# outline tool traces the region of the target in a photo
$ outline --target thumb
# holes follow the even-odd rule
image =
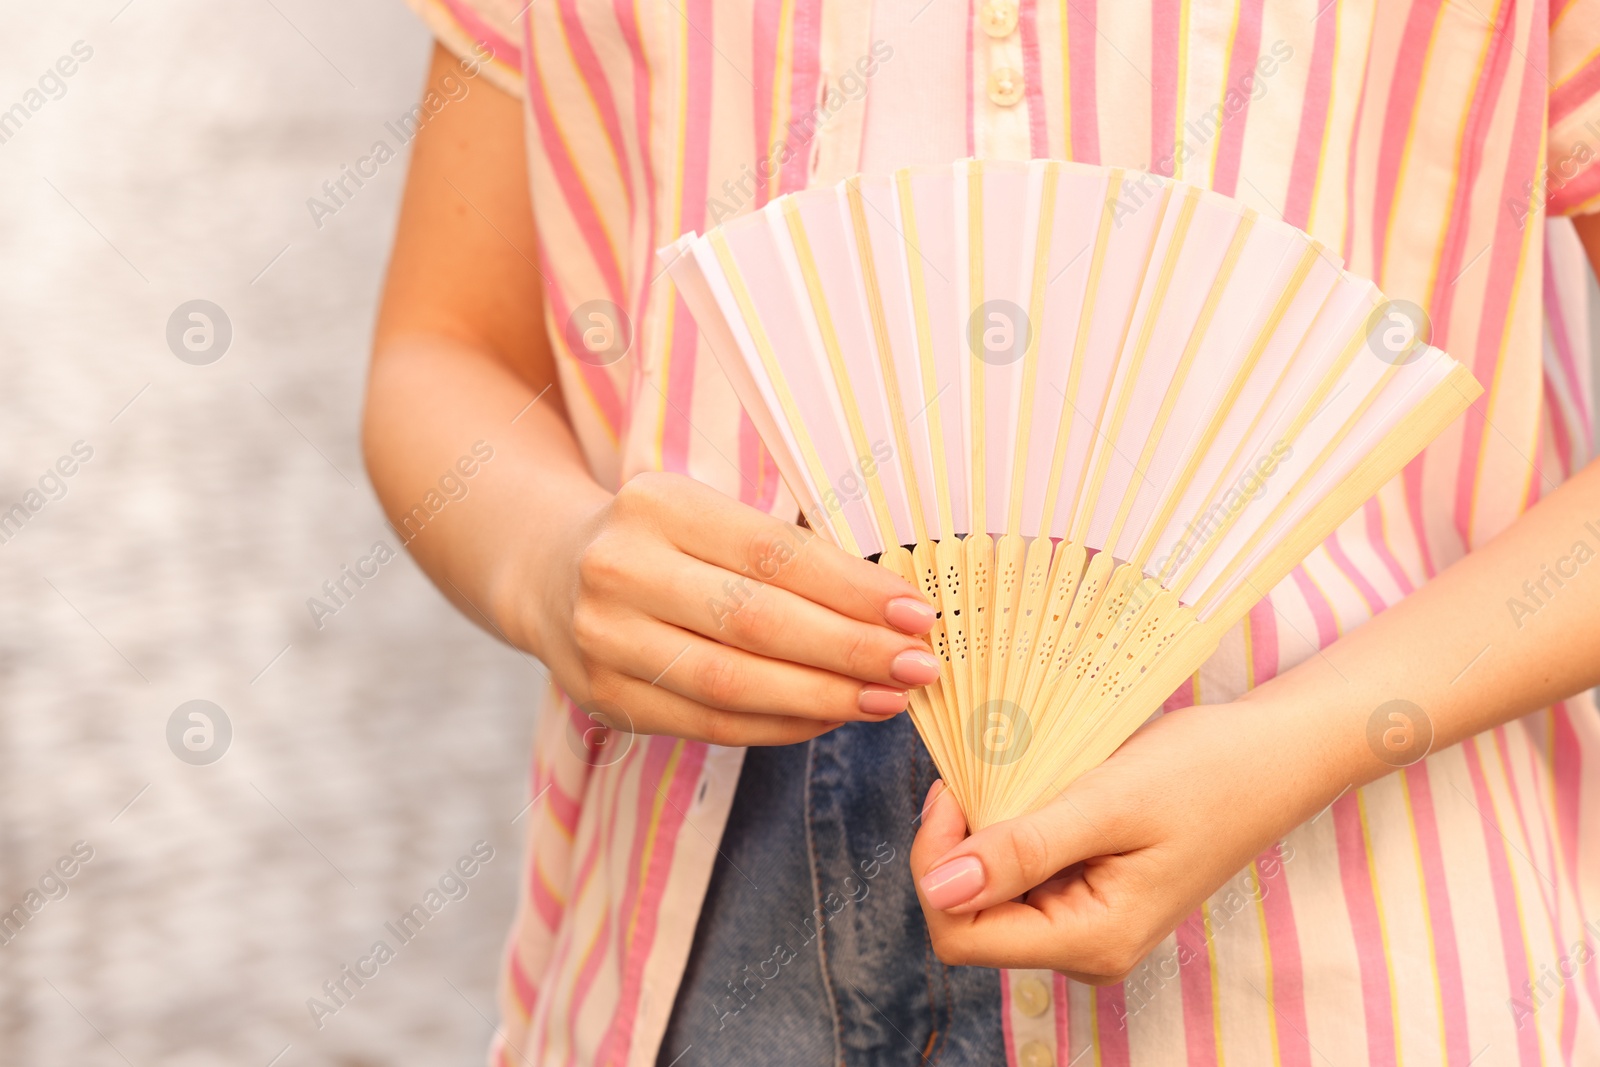
[[[941,779],[932,785],[924,802],[920,826],[913,842],[908,861],[913,876],[920,879],[935,862],[967,839],[968,829],[964,815],[953,794]]]
[[[1108,818],[1100,818],[1080,800],[1063,794],[1058,800],[1037,811],[983,828],[940,855],[925,873],[912,861],[923,894],[932,908],[954,914],[970,914],[1019,897],[1074,864],[1093,857],[1123,851]]]

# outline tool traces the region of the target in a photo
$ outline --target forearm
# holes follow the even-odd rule
[[[410,334],[384,339],[374,356],[363,436],[369,473],[389,520],[423,570],[470,619],[516,646],[541,657],[545,651],[532,602],[560,578],[565,547],[575,531],[611,498],[590,474],[562,410],[560,392],[554,385],[542,392],[499,361],[467,343],[440,335]],[[480,463],[457,501],[440,492],[440,483],[480,441],[492,451],[492,460]],[[430,492],[448,502],[435,514],[426,507]]]
[[[1246,703],[1266,703],[1278,713],[1300,716],[1320,749],[1313,792],[1325,793],[1367,783],[1429,750],[1436,751],[1600,683],[1600,464],[1590,466],[1528,511],[1492,541],[1455,563],[1394,607],[1357,628],[1295,669],[1247,694]],[[1432,743],[1385,762],[1373,745],[1368,724],[1381,706],[1399,699],[1420,708],[1421,734],[1431,725]]]

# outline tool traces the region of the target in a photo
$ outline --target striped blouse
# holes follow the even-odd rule
[[[943,101],[924,139],[990,158],[1058,157],[1160,171],[1222,192],[1310,232],[1387,292],[1429,309],[1434,341],[1472,369],[1487,391],[1479,403],[1274,590],[1167,706],[1224,701],[1306,658],[1495,534],[1592,455],[1582,250],[1567,216],[1600,208],[1600,0],[927,0],[960,26],[962,62],[920,65],[929,100]],[[1047,972],[1004,972],[1003,1025],[1011,1064],[1600,1064],[1600,719],[1587,695],[1514,721],[1346,795],[1264,854],[1195,912],[1123,984],[1091,989]],[[523,99],[547,321],[572,424],[597,478],[611,486],[646,468],[685,472],[774,515],[796,514],[770,459],[653,255],[656,247],[790,190],[840,180],[919,132],[868,129],[899,110],[873,111],[873,71],[920,57],[879,38],[866,0],[411,0],[443,42],[460,54],[492,52],[482,75]],[[494,1063],[649,1065],[658,1053],[744,753],[658,736],[597,755],[583,715],[554,692],[538,725],[521,908],[506,951]],[[601,360],[576,346],[574,325],[599,306],[627,316],[626,354]],[[1600,517],[1574,537],[1600,547]],[[905,96],[900,70],[884,98]]]

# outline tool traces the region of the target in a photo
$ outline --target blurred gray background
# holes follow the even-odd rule
[[[0,914],[20,905],[78,841],[94,853],[17,932],[0,929],[0,1065],[271,1065],[479,1064],[491,1029],[494,970],[514,899],[529,739],[542,679],[533,663],[484,637],[443,602],[404,555],[392,561],[317,629],[305,602],[382,540],[395,549],[360,466],[357,427],[368,338],[406,161],[392,160],[319,229],[305,202],[380,138],[417,97],[430,42],[400,0],[247,0],[223,5],[173,0],[100,1],[0,9],[0,112],[19,102],[63,56],[93,52],[0,142],[0,381],[0,514],[12,507],[78,442],[93,454],[0,550]],[[316,1027],[305,1002],[369,947],[479,839],[496,858],[335,1015]],[[232,326],[226,354],[205,366],[175,359],[165,336],[174,309],[195,298],[214,302]],[[168,719],[189,700],[213,701],[232,728],[224,757],[206,766],[182,762],[167,743]]]
[[[491,1027],[495,965],[513,907],[529,740],[542,680],[533,664],[485,637],[449,608],[403,554],[316,629],[305,602],[382,539],[394,548],[360,464],[357,429],[367,344],[407,160],[392,160],[319,230],[305,201],[378,140],[419,95],[430,39],[400,0],[109,1],[0,8],[0,112],[19,102],[63,56],[93,52],[0,142],[0,513],[7,510],[80,440],[93,454],[0,550],[0,913],[17,906],[78,840],[94,855],[0,950],[0,1063],[7,1066],[481,1064]],[[371,947],[393,921],[481,838],[496,858],[319,1031],[305,1001]],[[223,358],[199,367],[176,359],[165,340],[169,315],[192,298],[213,301],[232,324]],[[232,725],[226,756],[209,765],[187,765],[167,747],[167,720],[181,703],[214,701]]]

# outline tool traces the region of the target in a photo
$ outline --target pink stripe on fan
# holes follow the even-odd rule
[[[659,825],[654,827],[645,819],[639,827],[640,834],[653,829],[657,839],[651,852],[649,872],[641,893],[645,904],[637,908],[638,920],[628,933],[628,963],[622,978],[622,990],[605,1048],[615,1050],[613,1062],[626,1063],[631,1048],[645,964],[649,959],[661,917],[661,903],[679,832],[698,783],[708,747],[704,744],[661,737],[650,739],[664,749],[674,746],[681,747],[681,756],[670,781],[662,789],[664,804]],[[646,777],[643,784],[652,784],[653,780]]]
[[[1256,867],[1260,889],[1260,900],[1266,928],[1266,946],[1272,969],[1271,999],[1276,1016],[1272,1021],[1278,1033],[1279,1062],[1286,1067],[1310,1067],[1312,1061],[1304,993],[1303,963],[1294,911],[1280,846],[1275,844],[1258,857]]]
[[[1332,104],[1333,63],[1338,23],[1338,4],[1334,3],[1317,17],[1306,86],[1303,92],[1301,115],[1283,215],[1284,221],[1303,230],[1308,229],[1317,185],[1321,173],[1322,151]]]
[[[1069,157],[1080,162],[1097,164],[1102,161],[1098,133],[1098,115],[1096,70],[1097,28],[1096,24],[1098,0],[1061,0],[1065,9],[1063,17],[1067,29],[1068,55],[1064,57],[1065,79],[1070,88],[1071,144],[1064,147]]]
[[[1399,45],[1395,67],[1383,117],[1383,126],[1376,166],[1376,184],[1371,214],[1372,236],[1372,269],[1368,274],[1381,288],[1384,283],[1383,270],[1388,228],[1394,209],[1400,168],[1416,122],[1418,98],[1427,58],[1432,53],[1428,47],[1437,27],[1442,0],[1417,0],[1410,7]],[[1352,170],[1359,152],[1351,150]]]
[[[1151,0],[1151,109],[1149,170],[1169,177],[1174,174],[1176,155],[1175,151],[1179,122],[1177,113],[1178,81],[1182,0]]]
[[[1488,257],[1489,282],[1481,303],[1476,351],[1466,364],[1489,391],[1465,413],[1462,449],[1457,470],[1454,510],[1455,529],[1465,549],[1479,543],[1474,528],[1481,460],[1488,435],[1496,432],[1487,425],[1486,412],[1497,400],[1495,368],[1500,358],[1509,314],[1528,230],[1517,226],[1508,212],[1497,210],[1494,237]],[[1481,86],[1469,113],[1463,171],[1452,221],[1440,265],[1441,277],[1454,278],[1461,270],[1465,258],[1470,196],[1482,165],[1482,145],[1476,137],[1474,120],[1488,122],[1512,55],[1509,42],[1496,46],[1488,88]],[[1534,178],[1540,164],[1545,132],[1540,124],[1545,98],[1543,35],[1535,34],[1525,63],[1517,108],[1517,120],[1499,189],[1516,188],[1524,178]],[[1430,310],[1447,333],[1455,287],[1446,284],[1432,301]],[[1500,34],[1509,34],[1513,28],[1505,27]]]
[[[554,930],[558,927],[565,910],[564,903],[557,898],[547,884],[547,880],[538,862],[538,858],[534,855],[528,862],[526,872],[526,883],[527,901],[548,929]]]
[[[1433,801],[1428,763],[1424,759],[1400,772],[1401,783],[1408,799],[1421,874],[1423,895],[1426,902],[1433,955],[1432,963],[1438,986],[1445,1041],[1446,1063],[1464,1065],[1471,1060],[1472,1052],[1469,1046],[1467,1008],[1453,914],[1438,823]]]
[[[1202,913],[1196,910],[1175,931],[1178,956],[1186,1062],[1189,1067],[1218,1067],[1215,1005],[1212,994],[1214,974]]]
[[[1021,0],[1018,19],[1023,59],[1023,71],[1030,136],[1030,154],[1037,158],[1049,158],[1052,154],[1050,150],[1046,108],[1043,92],[1038,21],[1038,0]]]
[[[1259,74],[1256,67],[1261,40],[1263,0],[1236,0],[1238,24],[1228,65],[1224,94],[1237,92],[1244,97],[1243,105],[1234,114],[1224,105],[1221,131],[1218,136],[1215,164],[1211,178],[1211,188],[1225,195],[1235,196],[1245,133],[1253,92],[1254,80]],[[1252,80],[1249,88],[1243,84],[1247,76]]]
[[[1529,981],[1528,957],[1510,867],[1509,846],[1493,817],[1493,800],[1486,779],[1476,736],[1463,741],[1460,747],[1466,763],[1473,793],[1472,803],[1481,821],[1508,987],[1514,996],[1522,993],[1524,983]],[[1537,1027],[1517,1027],[1516,1036],[1520,1063],[1525,1067],[1542,1063]]]
[[[1361,981],[1368,1063],[1372,1067],[1392,1067],[1397,1062],[1396,1029],[1391,1007],[1391,987],[1382,933],[1367,855],[1367,845],[1356,794],[1346,794],[1332,805],[1341,880],[1354,941]]]

